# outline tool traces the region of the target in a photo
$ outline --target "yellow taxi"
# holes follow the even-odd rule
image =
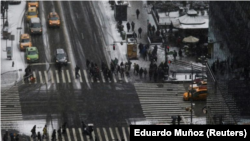
[[[48,23],[49,27],[55,26],[60,27],[60,22],[61,24],[60,19],[59,15],[55,12],[50,12],[48,16]]]
[[[38,11],[36,7],[29,7],[27,12],[26,15],[27,22],[29,22],[31,18],[32,18],[38,17]]]
[[[20,39],[20,50],[25,50],[27,46],[28,47],[31,47],[32,45],[31,38],[29,34],[25,33],[23,34],[21,34]]]
[[[200,81],[194,84],[190,84],[189,86],[189,90],[193,89],[191,88],[195,89],[199,88],[200,89],[207,89],[207,81]]]
[[[29,0],[31,1],[27,1],[28,9],[30,7],[34,7],[39,8],[39,1],[35,0]]]
[[[191,100],[192,97],[192,100],[196,101],[199,100],[206,100],[207,96],[207,89],[202,89],[196,88],[198,89],[189,90],[189,91],[184,93],[183,95],[183,99],[184,101],[188,101]]]

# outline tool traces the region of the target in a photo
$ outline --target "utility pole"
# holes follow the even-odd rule
[[[192,83],[191,96],[191,120],[190,124],[192,125],[192,120],[193,106],[193,66],[191,62],[192,71],[191,76],[192,74],[191,78],[192,76]]]

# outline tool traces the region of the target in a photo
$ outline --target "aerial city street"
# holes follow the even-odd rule
[[[47,141],[51,140],[70,141],[130,141],[130,125],[182,125],[205,124],[221,125],[228,124],[241,125],[250,123],[249,101],[250,97],[249,73],[248,48],[249,42],[246,37],[250,28],[246,18],[250,16],[247,12],[250,8],[249,2],[180,1],[59,1],[33,1],[2,0],[1,6],[1,140],[6,141]]]

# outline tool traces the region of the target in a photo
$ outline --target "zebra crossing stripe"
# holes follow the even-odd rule
[[[35,79],[35,83],[34,81],[35,85],[37,82],[37,78],[35,72],[33,70],[33,75]]]
[[[80,80],[81,84],[83,82],[82,79],[81,71],[79,69]]]
[[[66,132],[67,130],[67,136],[69,141],[71,141],[69,130],[67,127]]]
[[[53,84],[54,82],[54,80],[53,73],[50,69],[51,80]]]
[[[57,69],[55,72],[56,72],[56,77],[57,83],[60,83],[58,73]]]
[[[56,140],[60,139],[58,138],[58,134],[56,132]]]
[[[122,140],[121,139],[117,126],[115,129],[118,137],[118,140]]]
[[[127,137],[126,134],[125,129],[126,128],[122,127],[123,134],[125,141],[127,141]]]
[[[109,129],[111,136],[112,140],[114,140],[115,139],[111,128],[109,128]]]
[[[85,137],[87,138],[87,141],[90,141],[90,138],[89,137]]]
[[[100,130],[101,129],[97,128],[97,133],[99,137],[98,139],[101,141],[102,141],[101,134],[100,135]]]
[[[96,139],[96,136],[94,131],[93,133],[93,137],[92,135],[93,139]]]
[[[39,71],[40,83],[44,84],[43,83],[43,79],[42,76],[41,71]]]
[[[103,128],[105,139],[107,141],[108,141],[108,138],[107,133],[105,128]]]
[[[62,77],[63,81],[63,83],[66,83],[65,79],[64,70],[61,70]]]
[[[94,81],[93,80],[93,76],[91,76],[91,80],[92,84]]]
[[[122,74],[118,73],[118,79],[121,80],[122,80],[121,75]]]
[[[62,141],[65,141],[64,136],[65,135],[61,135],[62,139]]]
[[[128,127],[128,132],[130,136],[130,127]]]
[[[75,130],[75,128],[71,129],[73,130],[74,140],[77,141]]]
[[[25,84],[24,79],[24,72],[19,73],[21,74],[22,84]]]
[[[68,70],[66,70],[67,75],[68,79],[68,82],[71,83],[70,75]]]
[[[83,70],[84,75],[87,83],[89,83],[88,80],[87,74],[86,70]]]
[[[115,77],[115,74],[113,72],[113,77],[115,84],[117,81]]]
[[[104,72],[101,72],[101,76],[104,83],[105,83],[105,79],[103,73]]]
[[[128,83],[128,80],[126,74],[124,74],[125,82]]]
[[[47,73],[48,72],[44,71],[45,79],[45,83],[48,84],[48,78]]]
[[[83,139],[82,131],[81,128],[78,128],[80,135],[81,141],[85,141]]]

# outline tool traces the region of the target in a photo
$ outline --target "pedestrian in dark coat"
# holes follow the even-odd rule
[[[164,37],[164,30],[162,28],[161,32],[161,36]]]
[[[62,125],[62,134],[65,134],[66,132],[66,128],[67,122],[63,122],[65,123]]]
[[[143,71],[142,66],[139,71],[140,78],[142,78]]]
[[[160,37],[160,31],[158,29],[156,32],[156,36],[159,37]]]
[[[127,29],[128,33],[130,29],[130,24],[131,23],[127,22]]]
[[[81,76],[79,74],[80,67],[77,65],[76,64],[75,71],[75,75],[76,79]]]
[[[142,29],[141,26],[138,30],[139,37],[141,38]]]
[[[138,47],[139,48],[139,52],[141,55],[143,47],[143,44],[140,43]]]
[[[31,137],[35,137],[36,135],[36,125],[34,125],[31,131],[32,133]]]
[[[136,64],[135,62],[133,66],[134,66],[134,73],[135,75],[137,65]]]
[[[117,67],[117,75],[119,71],[119,74],[121,69],[121,68],[118,64]]]
[[[38,141],[42,141],[40,132],[38,132],[38,136],[37,134]]]
[[[137,42],[137,35],[135,31],[134,30],[133,35],[134,38]]]
[[[56,130],[54,128],[52,135],[52,141],[56,140]]]
[[[132,28],[132,31],[134,31],[135,24],[132,20],[131,24]]]
[[[147,74],[147,69],[145,68],[143,72],[144,72],[144,78],[146,78]]]
[[[174,56],[174,60],[176,60],[177,54],[177,53],[174,49],[173,58]]]
[[[87,68],[89,68],[90,62],[87,58],[86,60],[86,64]]]
[[[154,25],[152,27],[152,34],[154,35],[156,29]]]
[[[128,62],[128,70],[130,71],[132,63],[129,59]]]
[[[139,64],[137,64],[136,67],[136,72],[138,76],[139,70]]]
[[[139,9],[136,10],[137,20],[139,17],[140,12]]]
[[[148,34],[151,35],[152,29],[152,27],[150,23],[148,25]]]
[[[153,76],[154,74],[154,81],[157,82],[158,73],[157,70],[155,70]]]
[[[179,55],[179,57],[182,57],[182,50],[180,48],[178,53]]]
[[[144,52],[143,58],[144,56],[144,60],[148,61],[147,60],[147,57],[148,53],[146,49]]]

